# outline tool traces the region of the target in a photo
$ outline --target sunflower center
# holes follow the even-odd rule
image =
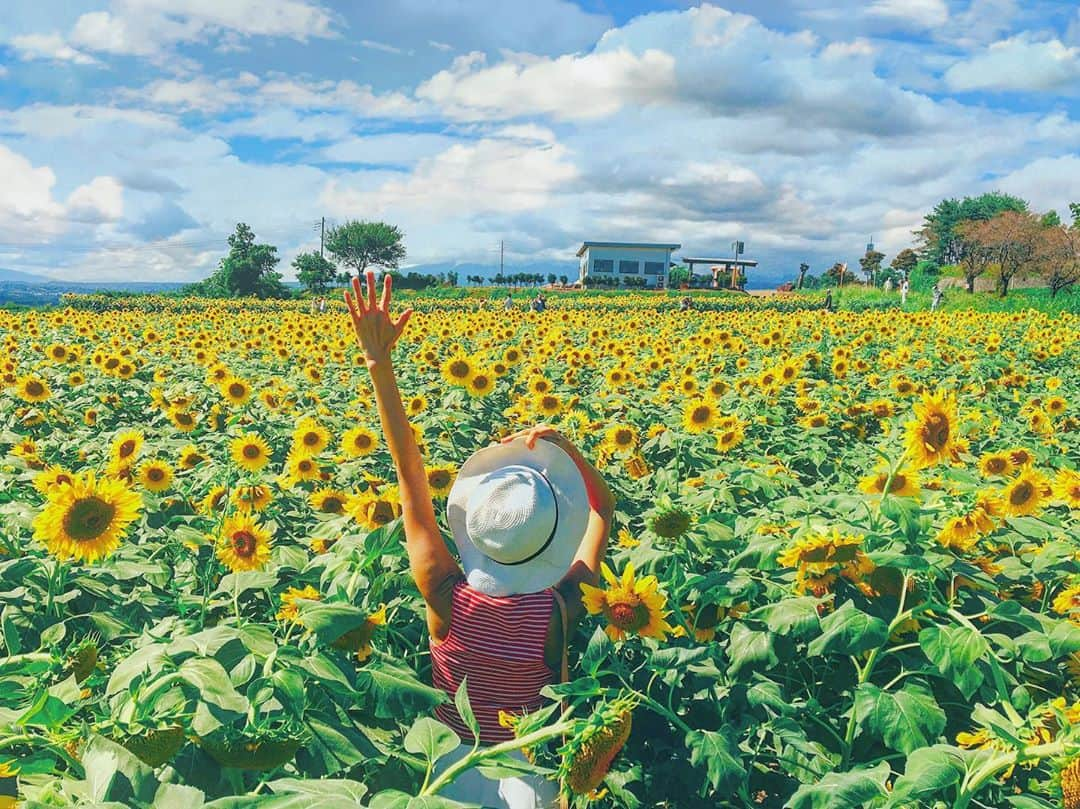
[[[438,470],[431,473],[429,480],[431,486],[438,489],[444,488],[450,481],[449,473],[443,470]]]
[[[691,420],[696,424],[703,424],[708,422],[711,414],[711,409],[706,406],[699,406],[694,408],[691,415]]]
[[[261,453],[259,447],[253,444],[249,444],[243,447],[243,454],[245,458],[252,459],[260,458]]]
[[[41,396],[44,392],[44,386],[38,381],[32,380],[27,383],[25,390],[30,396]]]
[[[327,497],[323,502],[323,510],[330,513],[340,513],[343,508],[343,503],[339,498],[333,497]]]
[[[615,443],[620,446],[627,446],[632,443],[632,433],[626,429],[621,429],[616,432],[615,439]]]
[[[147,475],[148,479],[154,482],[159,482],[165,478],[164,470],[155,467],[148,470]]]
[[[894,476],[890,489],[890,493],[900,491],[904,489],[908,483],[906,476],[901,473],[899,473]]]
[[[236,397],[240,397],[244,395],[245,389],[243,385],[236,383],[234,383],[229,386],[229,392],[231,396]]]
[[[251,532],[242,530],[233,534],[231,540],[233,549],[237,556],[248,558],[254,555],[257,546],[257,542],[255,536]]]
[[[1006,469],[1006,461],[1002,458],[993,457],[987,460],[987,469],[994,474],[1000,474]]]
[[[468,376],[470,368],[468,363],[462,360],[458,360],[451,363],[449,371],[452,376],[460,379]]]
[[[371,445],[371,437],[365,434],[358,434],[353,442],[358,449],[368,449]]]
[[[371,521],[379,525],[382,525],[392,521],[395,517],[392,504],[384,500],[378,500],[374,505],[371,512]]]
[[[190,414],[181,412],[176,415],[176,421],[181,424],[186,426],[191,424],[193,420]]]
[[[119,455],[121,458],[125,458],[133,454],[135,450],[135,442],[129,438],[121,444],[119,448]]]
[[[628,598],[625,600],[613,603],[609,607],[610,623],[625,632],[634,632],[645,626],[649,620],[649,608],[636,598]]]
[[[925,443],[936,451],[939,451],[946,446],[949,440],[950,432],[950,427],[948,418],[941,414],[933,414],[927,420],[924,430],[924,435]]]
[[[305,446],[314,446],[318,445],[320,436],[314,432],[307,432],[303,437],[303,442]]]
[[[116,506],[97,497],[88,497],[76,501],[68,511],[64,518],[64,527],[67,534],[76,541],[81,542],[91,541],[98,538],[108,529],[116,512]]]
[[[1019,506],[1029,502],[1034,493],[1034,488],[1032,484],[1026,481],[1023,481],[1013,488],[1009,495],[1009,502],[1015,506]]]

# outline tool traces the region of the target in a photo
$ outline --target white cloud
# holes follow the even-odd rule
[[[944,0],[876,0],[866,11],[867,15],[886,19],[898,23],[921,29],[932,29],[945,24],[949,16],[949,10]]]
[[[0,135],[9,134],[45,139],[66,138],[77,136],[85,136],[91,131],[118,124],[140,129],[161,130],[174,130],[178,128],[174,119],[162,114],[144,110],[119,108],[97,105],[59,105],[35,103],[8,110],[0,110]]]
[[[841,59],[851,57],[871,57],[877,52],[877,48],[869,40],[860,37],[848,42],[833,42],[828,44],[822,52],[822,58],[827,59]]]
[[[412,52],[389,44],[368,39],[362,39],[359,43],[362,47],[370,49],[397,55],[411,54]]]
[[[13,37],[10,42],[20,59],[26,60],[39,59],[49,59],[59,61],[69,61],[77,64],[86,65],[95,64],[96,60],[90,56],[68,45],[64,38],[58,34],[28,34]]]
[[[448,52],[454,50],[453,46],[444,42],[428,39],[428,45],[433,48],[444,52]]]
[[[1070,47],[1057,39],[1034,41],[1027,32],[994,43],[969,59],[952,65],[943,76],[949,88],[958,91],[984,90],[995,91],[1057,91],[1074,95],[1080,93],[1080,45]]]
[[[73,220],[92,223],[115,222],[123,217],[123,187],[114,177],[100,176],[88,183],[75,189],[69,196],[66,203],[68,216]]]
[[[995,186],[1006,192],[1015,194],[1030,200],[1034,209],[1040,211],[1058,209],[1067,222],[1066,209],[1068,203],[1077,201],[1077,190],[1080,186],[1080,155],[1070,154],[1054,157],[1040,157],[997,179]]]
[[[242,97],[231,81],[214,81],[203,75],[185,80],[165,79],[155,81],[137,91],[131,91],[121,94],[129,98],[137,98],[154,106],[208,112],[225,110],[238,103]]]
[[[675,58],[661,50],[649,49],[639,56],[625,49],[581,56],[565,55],[553,59],[522,54],[508,54],[503,61],[489,67],[483,53],[475,52],[456,58],[449,69],[440,72],[417,87],[416,96],[436,105],[452,117],[469,120],[497,119],[533,115],[550,115],[563,121],[606,117],[628,104],[647,104],[671,97],[675,87]]]
[[[280,76],[267,79],[257,91],[263,100],[281,103],[303,109],[331,109],[374,117],[412,117],[422,112],[422,105],[402,93],[394,92],[377,94],[370,85],[361,85],[350,80],[332,81],[315,81]]]

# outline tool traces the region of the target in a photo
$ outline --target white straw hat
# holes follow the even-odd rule
[[[530,451],[522,437],[506,444],[496,444],[477,451],[462,464],[448,497],[447,517],[470,587],[497,597],[541,591],[559,582],[570,568],[585,532],[590,510],[582,475],[569,455],[554,443],[540,439]]]

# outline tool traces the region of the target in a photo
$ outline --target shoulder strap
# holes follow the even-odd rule
[[[568,646],[569,642],[568,631],[568,619],[567,606],[563,597],[556,587],[552,587],[552,593],[560,612],[562,628],[561,659],[561,682],[565,683],[569,681],[568,660]]]

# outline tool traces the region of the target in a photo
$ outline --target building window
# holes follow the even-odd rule
[[[614,260],[594,259],[593,262],[593,272],[602,273],[609,273],[614,271]]]
[[[658,262],[646,261],[644,264],[644,274],[647,275],[659,276],[664,274],[664,262]]]
[[[639,262],[635,260],[619,260],[619,274],[638,274],[639,270]]]

